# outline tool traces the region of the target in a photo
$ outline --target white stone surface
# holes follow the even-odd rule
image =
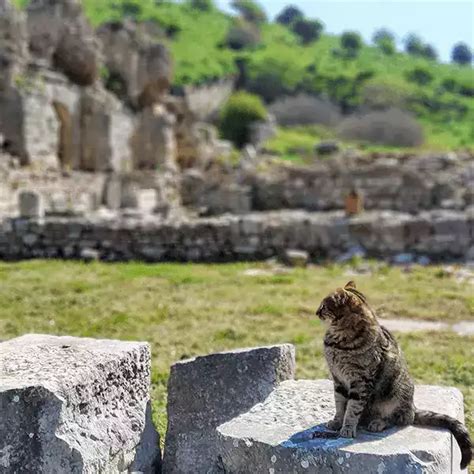
[[[27,335],[0,343],[0,472],[63,473],[121,473],[132,471],[153,472],[160,462],[158,436],[152,424],[149,397],[150,371],[150,354],[148,345],[144,343],[42,335]]]
[[[270,468],[274,474],[300,473],[402,473],[407,474],[420,473],[459,473],[460,450],[448,432],[432,429],[411,426],[400,429],[390,429],[378,434],[361,431],[355,440],[338,438],[330,440],[313,436],[325,430],[324,424],[332,418],[334,411],[332,382],[325,380],[308,381],[304,380],[297,381],[290,380],[281,383],[264,402],[257,405],[247,412],[217,427],[219,435],[218,448],[224,472],[240,473],[249,472],[269,472]],[[462,420],[463,416],[462,394],[456,389],[446,387],[416,386],[415,401],[418,408],[442,412]]]

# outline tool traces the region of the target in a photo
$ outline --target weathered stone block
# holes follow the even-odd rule
[[[135,471],[150,473],[159,468],[160,458],[157,433],[152,425],[149,396],[150,372],[150,354],[148,345],[144,343],[42,335],[26,335],[0,344],[0,455],[0,472],[67,473],[117,473]]]
[[[219,426],[218,452],[223,472],[241,473],[250,472],[281,473],[399,473],[410,474],[459,472],[460,452],[451,435],[445,431],[411,426],[401,429],[392,429],[379,433],[360,432],[356,439],[325,439],[317,436],[325,429],[324,424],[334,416],[333,388],[332,383],[326,380],[306,381],[283,381],[267,399],[247,412]],[[463,416],[462,394],[456,389],[447,387],[416,386],[415,402],[418,407],[444,413],[462,420]]]
[[[244,349],[214,354],[177,363],[172,366],[168,387],[168,429],[166,439],[164,461],[164,473],[206,473],[218,469],[218,460],[216,450],[217,435],[216,427],[245,412],[255,405],[264,401],[280,382],[293,378],[295,366],[293,345],[277,345],[252,349]]]
[[[19,211],[20,217],[27,218],[40,218],[44,217],[45,213],[44,204],[42,196],[38,193],[33,191],[24,191],[19,193]]]

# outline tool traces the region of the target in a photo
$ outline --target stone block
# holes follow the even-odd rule
[[[284,252],[284,258],[283,256],[284,263],[290,266],[295,267],[306,267],[309,261],[309,255],[307,251],[301,250],[289,249]]]
[[[0,472],[63,473],[117,473],[135,471],[147,473],[155,472],[160,463],[159,438],[152,424],[149,395],[150,381],[150,350],[146,343],[41,335],[26,335],[0,344],[0,455]]]
[[[264,401],[281,381],[294,378],[295,362],[294,346],[290,345],[277,345],[218,353],[185,361],[179,362],[172,366],[168,387],[168,427],[166,439],[163,470],[167,473],[198,473],[214,472],[218,467],[218,460],[216,450],[217,426],[247,411],[255,405]]]
[[[460,472],[460,452],[450,433],[445,431],[411,426],[400,429],[393,428],[380,433],[371,433],[361,430],[355,440],[339,438],[333,439],[322,438],[321,433],[325,431],[324,424],[334,416],[333,388],[332,382],[325,380],[283,381],[268,398],[245,413],[219,426],[218,451],[223,472],[244,473],[252,466],[252,472],[276,474],[281,473],[316,473],[320,474],[341,473],[401,473],[408,474]],[[462,394],[456,388],[428,386],[416,386],[415,402],[418,407],[444,413],[462,420],[463,416]]]
[[[23,191],[19,193],[19,211],[20,217],[27,218],[40,218],[44,217],[45,213],[43,198],[39,193],[32,191]]]

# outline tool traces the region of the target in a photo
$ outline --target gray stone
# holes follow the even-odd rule
[[[164,473],[206,473],[218,469],[218,460],[216,450],[217,426],[247,411],[256,404],[264,401],[281,381],[294,378],[295,363],[294,358],[294,347],[289,344],[224,352],[180,362],[172,366],[168,387],[168,428],[166,438],[164,460]]]
[[[80,257],[83,261],[87,262],[91,262],[100,260],[100,253],[98,250],[90,248],[83,248],[80,252]]]
[[[315,152],[320,155],[325,155],[334,153],[339,151],[340,150],[340,146],[338,142],[337,141],[327,140],[328,141],[323,141],[319,143],[315,146]]]
[[[304,267],[308,265],[309,259],[309,255],[307,251],[301,250],[289,249],[284,252],[284,263],[290,266],[295,267]]]
[[[1,472],[68,473],[123,473],[132,471],[153,472],[160,462],[158,435],[152,425],[149,394],[150,382],[150,347],[145,343],[40,335],[26,335],[0,344],[0,464]]]
[[[33,191],[23,191],[19,193],[19,211],[20,217],[27,218],[40,218],[44,217],[45,213],[43,198],[40,194]]]
[[[324,424],[334,416],[333,388],[331,382],[326,380],[309,381],[305,380],[297,381],[284,381],[268,398],[245,413],[219,426],[218,450],[221,461],[222,472],[243,473],[252,472],[278,474],[297,473],[316,473],[320,474],[341,473],[397,473],[410,474],[459,472],[460,451],[451,435],[445,431],[411,426],[401,429],[390,429],[378,434],[361,431],[355,440],[342,438],[330,439],[319,437],[325,430]],[[416,386],[415,401],[419,409],[427,409],[447,414],[461,420],[463,419],[463,403],[461,394],[456,388],[428,386]]]

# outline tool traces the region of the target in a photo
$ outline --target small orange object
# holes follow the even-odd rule
[[[345,212],[347,216],[351,216],[359,214],[363,211],[363,198],[360,193],[353,189],[347,196],[345,199]]]

